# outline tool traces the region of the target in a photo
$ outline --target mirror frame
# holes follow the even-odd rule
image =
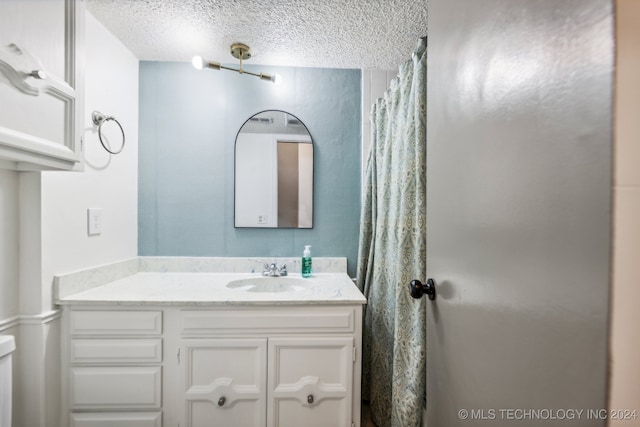
[[[314,228],[315,194],[316,178],[315,173],[316,169],[315,164],[315,146],[314,139],[306,125],[300,118],[290,112],[279,109],[266,109],[255,113],[245,120],[237,132],[234,142],[234,185],[233,189],[234,201],[233,205],[234,209],[233,222],[234,220],[234,228],[239,229],[270,229],[309,230]],[[267,227],[236,225],[237,191],[237,164],[238,158],[237,149],[238,137],[244,127],[252,118],[266,112],[280,112],[288,115],[296,119],[304,128],[309,136],[310,140],[313,163],[312,164],[312,198],[311,221],[311,227],[285,227],[271,226]]]

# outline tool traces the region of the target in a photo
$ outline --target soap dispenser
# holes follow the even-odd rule
[[[309,245],[305,245],[305,250],[304,248],[301,266],[301,272],[303,278],[307,278],[311,276],[312,272],[312,261],[310,249],[312,247]]]

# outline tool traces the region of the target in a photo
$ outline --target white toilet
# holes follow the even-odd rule
[[[15,349],[15,340],[13,336],[7,335],[0,335],[0,427],[11,427],[12,417],[11,418],[12,408],[12,354]]]

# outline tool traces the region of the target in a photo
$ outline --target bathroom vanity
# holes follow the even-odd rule
[[[280,278],[264,278],[254,274],[228,273],[140,272],[56,299],[63,308],[63,380],[67,425],[76,427],[121,426],[157,427],[162,426],[198,427],[203,426],[314,426],[351,427],[360,425],[360,400],[362,309],[366,299],[345,273],[316,274],[312,279],[302,279],[298,274]]]

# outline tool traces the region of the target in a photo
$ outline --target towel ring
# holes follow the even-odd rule
[[[123,149],[125,145],[125,134],[123,128],[119,122],[115,118],[111,116],[107,116],[95,110],[92,114],[92,120],[94,125],[98,126],[98,134],[100,142],[105,150],[110,153],[115,155],[120,153]],[[116,123],[120,129],[122,136],[122,145],[118,151],[113,151],[104,143],[102,135],[102,125],[107,121],[112,121]]]

